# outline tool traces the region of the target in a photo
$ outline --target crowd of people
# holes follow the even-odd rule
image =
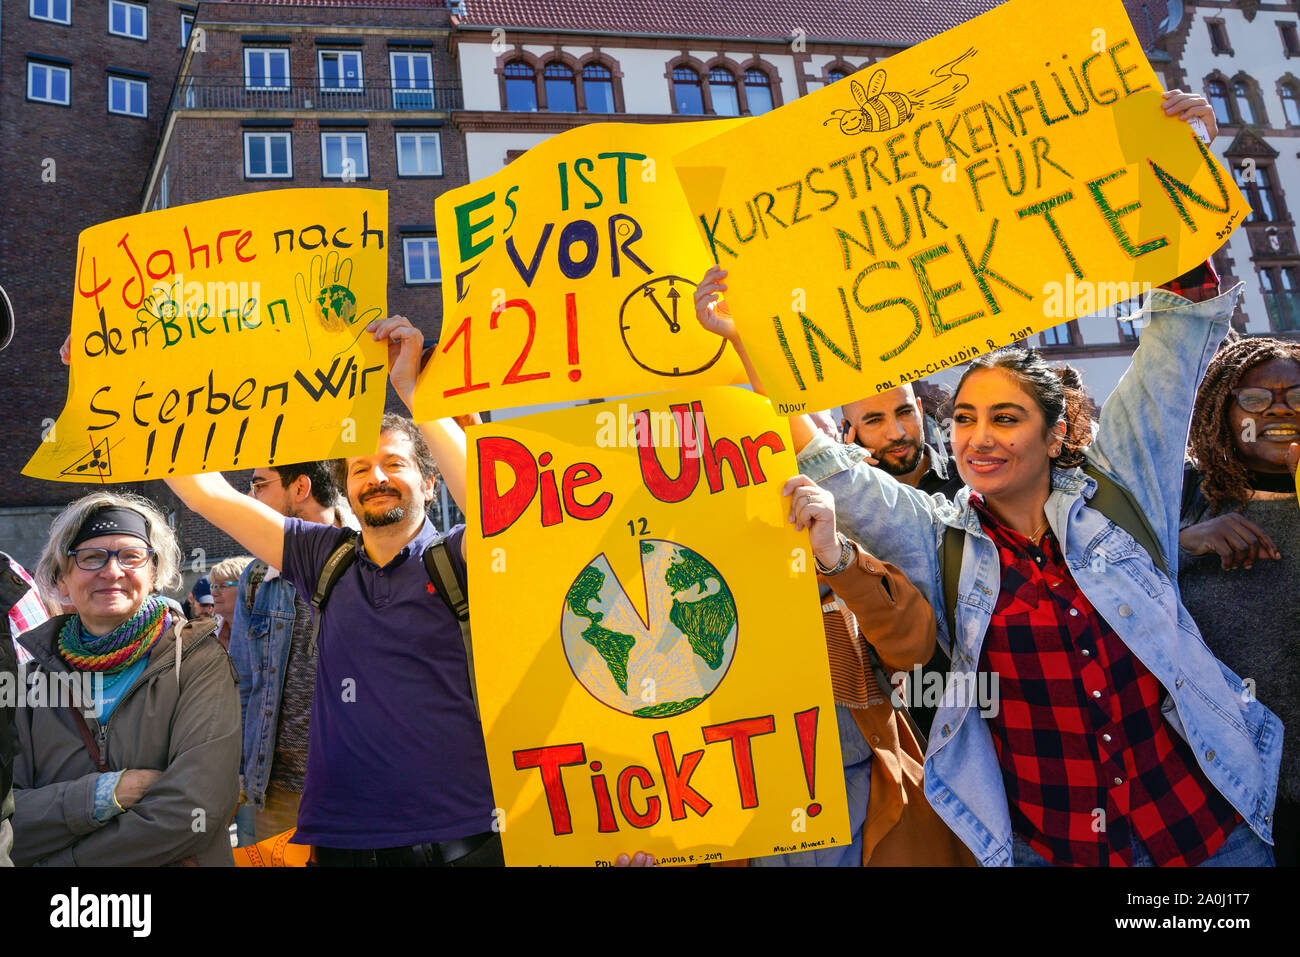
[[[1300,657],[1294,653],[1300,525],[1293,477],[1300,463],[1300,346],[1228,333],[1239,289],[1223,291],[1209,262],[1149,295],[1133,364],[1094,421],[1078,375],[1019,345],[978,357],[963,371],[941,428],[909,385],[843,405],[840,413],[790,419],[800,473],[784,484],[793,524],[808,531],[815,558],[852,838],[849,844],[739,862],[759,866],[1001,865],[1036,866],[1294,865],[1300,840],[1300,750],[1283,728],[1300,720]],[[0,568],[0,598],[10,607],[0,667],[75,679],[91,699],[61,708],[26,703],[6,714],[0,858],[19,864],[232,864],[230,821],[244,846],[294,830],[316,866],[493,866],[504,860],[473,684],[464,526],[438,531],[426,513],[440,479],[462,510],[466,504],[466,436],[459,424],[385,415],[373,454],[256,470],[246,490],[213,473],[166,480],[183,504],[238,541],[248,555],[219,562],[179,606],[161,594],[180,587],[178,543],[156,505],[141,497],[98,490],[61,512],[31,577],[9,559]],[[425,354],[421,332],[396,315],[369,327],[387,347],[390,385],[410,410]],[[762,391],[724,298],[726,272],[715,266],[696,287],[697,321],[730,342]],[[1173,91],[1165,111],[1215,124],[1206,100]],[[915,690],[935,677],[946,690],[939,702],[917,700]],[[619,864],[654,865],[654,857],[630,846]]]

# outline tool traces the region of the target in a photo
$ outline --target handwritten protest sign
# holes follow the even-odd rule
[[[502,836],[508,864],[607,865],[621,852],[648,850],[665,862],[691,863],[777,853],[847,840],[845,796],[823,627],[807,533],[795,533],[779,488],[797,469],[786,426],[763,398],[739,389],[713,388],[568,409],[470,428],[471,493],[468,527],[478,690],[494,793],[504,814]]]
[[[376,447],[387,382],[385,346],[362,334],[367,323],[386,314],[387,193],[352,189],[299,189],[248,194],[129,217],[91,227],[80,233],[71,336],[71,365],[66,406],[24,469],[24,474],[52,480],[120,482],[361,454]]]
[[[471,411],[744,381],[739,362],[717,337],[703,333],[693,318],[693,289],[711,261],[698,236],[670,161],[672,154],[744,121],[727,120],[670,124],[592,124],[547,139],[492,176],[439,196],[436,203],[444,308],[442,340],[417,393],[417,420]]]
[[[1051,326],[1122,302],[1205,261],[1250,211],[1234,183],[1186,124],[1162,113],[1160,88],[1118,0],[1081,4],[1013,0],[967,23],[689,150],[674,159],[693,213],[716,261],[729,270],[727,297],[742,337],[779,412],[792,413],[821,409],[921,378]]]

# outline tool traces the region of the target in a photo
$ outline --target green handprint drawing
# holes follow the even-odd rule
[[[305,329],[307,316],[314,317],[322,329],[329,333],[341,332],[359,325],[361,330],[380,314],[381,310],[377,307],[366,308],[359,316],[355,295],[350,288],[354,264],[350,258],[342,258],[336,250],[326,254],[313,256],[307,275],[300,273],[295,276],[295,289]]]

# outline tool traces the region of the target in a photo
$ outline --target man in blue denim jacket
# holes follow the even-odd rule
[[[264,840],[295,826],[304,781],[316,656],[311,643],[312,610],[292,585],[262,561],[253,561],[240,577],[229,650],[238,671],[243,733],[241,776],[245,801],[255,809],[255,840]],[[248,494],[286,516],[329,525],[342,526],[343,508],[326,462],[308,462],[276,468],[260,468],[254,471]],[[252,843],[246,827],[240,830],[240,845]]]
[[[1012,828],[1004,780],[990,730],[967,690],[978,688],[977,664],[1001,586],[998,553],[963,489],[952,504],[941,496],[927,496],[864,464],[864,451],[814,434],[797,456],[803,473],[834,493],[840,528],[872,553],[902,569],[936,609],[940,640],[950,652],[953,670],[935,720],[925,762],[925,794],[938,813],[984,865],[1012,864]],[[1167,578],[1129,534],[1086,504],[1097,484],[1078,469],[1054,469],[1046,513],[1075,581],[1088,600],[1168,693],[1160,712],[1190,747],[1209,782],[1238,811],[1261,842],[1271,843],[1283,726],[1207,648],[1179,598],[1176,567]],[[1103,408],[1099,431],[1086,456],[1120,480],[1144,511],[1171,566],[1176,563],[1182,468],[1188,428],[1197,386],[1226,330],[1241,286],[1197,304],[1165,290],[1154,291],[1141,318],[1143,333],[1131,367]],[[946,525],[966,531],[953,636],[948,636],[937,554]]]

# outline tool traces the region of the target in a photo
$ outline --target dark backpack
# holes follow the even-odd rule
[[[451,558],[445,536],[430,544],[422,556],[426,572],[435,590],[458,621],[465,652],[470,689],[476,713],[479,707],[476,688],[469,617],[469,605],[465,586]],[[333,588],[356,559],[361,540],[359,533],[350,529],[348,534],[335,547],[324,563],[310,602],[315,610],[311,641],[315,642],[323,609]]]
[[[1157,538],[1148,521],[1147,517],[1129,491],[1114,477],[1089,460],[1082,467],[1083,473],[1096,481],[1098,488],[1088,504],[1132,537],[1148,554],[1158,569],[1170,578],[1170,570]],[[939,566],[950,643],[956,641],[955,622],[959,580],[965,535],[964,529],[945,527],[939,557]]]

